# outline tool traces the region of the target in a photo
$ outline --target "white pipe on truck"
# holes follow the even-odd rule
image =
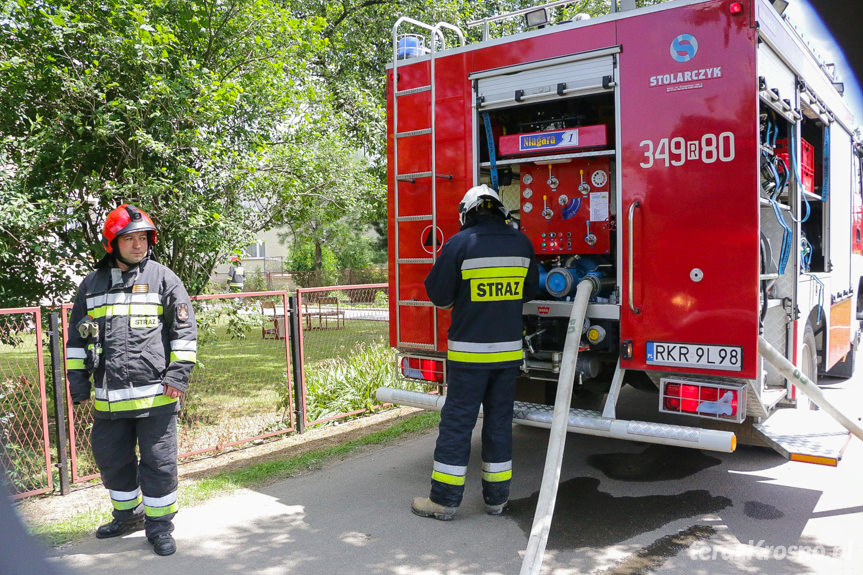
[[[578,284],[570,316],[561,364],[549,438],[549,442],[537,506],[527,548],[519,575],[539,575],[550,528],[558,488],[569,415],[573,384],[576,374],[576,365],[585,316],[590,296],[596,285],[593,280],[585,279]]]
[[[785,357],[762,337],[759,337],[759,353],[779,371],[781,375],[787,379],[800,391],[806,395],[817,405],[859,439],[863,440],[863,428],[851,420],[830,403],[826,399],[822,391]]]
[[[570,411],[567,428],[568,432],[601,437],[730,453],[736,450],[736,435],[732,432],[652,422],[606,418],[599,415],[593,416],[574,409]],[[434,411],[441,411],[447,396],[434,395],[423,392],[381,387],[377,389],[376,396],[381,403],[388,403]],[[513,422],[520,425],[547,429],[551,429],[552,417],[547,412],[528,413],[526,418],[519,416],[520,407],[531,405],[516,402],[516,411]]]

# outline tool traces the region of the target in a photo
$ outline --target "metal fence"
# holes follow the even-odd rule
[[[247,260],[244,265],[246,271],[245,280],[245,289],[250,291],[259,290],[282,290],[294,292],[299,288],[320,287],[337,285],[341,286],[364,285],[382,283],[387,282],[388,272],[387,267],[351,270],[353,269],[333,271],[328,270],[300,271],[282,271],[282,266],[277,266],[275,270],[262,267],[255,260]],[[217,292],[228,292],[227,280],[228,276],[227,272],[212,273],[210,280],[210,290]]]
[[[178,419],[178,439],[181,459],[293,432],[378,408],[374,392],[380,385],[396,385],[396,357],[388,342],[387,284],[374,284],[299,289],[294,297],[283,291],[208,295],[193,297],[198,325],[198,358]],[[65,379],[65,361],[58,355],[54,370],[60,409],[52,418],[45,385],[40,308],[0,310],[0,443],[0,464],[6,467],[12,494],[22,497],[53,490],[52,473],[60,475],[62,488],[68,472],[73,484],[90,480],[99,475],[90,451],[90,430],[93,421],[92,402],[73,406]],[[58,346],[64,348],[72,304],[61,307]],[[71,466],[67,473],[64,458],[67,444]],[[49,420],[55,433],[49,435]],[[26,459],[18,451],[27,451]]]
[[[286,292],[258,292],[249,293],[196,296],[192,298],[198,325],[198,363],[191,376],[187,393],[181,402],[182,408],[178,418],[178,439],[180,458],[185,459],[209,452],[293,431],[292,409],[279,409],[286,404],[289,408],[293,398],[288,340],[268,337],[265,311],[278,308],[283,315],[288,308]],[[72,483],[88,481],[99,473],[91,456],[90,433],[94,415],[91,401],[74,407],[67,391],[68,425]],[[71,305],[65,305],[63,319],[64,341],[66,336]]]
[[[7,481],[12,492],[22,496],[44,493],[53,490],[53,478],[48,426],[48,411],[42,341],[41,309],[30,308],[0,309],[0,468],[5,468]]]
[[[300,337],[298,343],[299,360],[303,368],[300,372],[298,389],[302,391],[301,402],[305,425],[313,425],[359,414],[376,406],[375,390],[381,385],[392,385],[394,379],[395,353],[388,345],[389,322],[386,284],[297,289],[297,302]]]

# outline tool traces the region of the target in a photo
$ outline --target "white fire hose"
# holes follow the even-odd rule
[[[759,351],[762,356],[779,371],[781,375],[790,381],[796,388],[807,396],[817,405],[859,439],[863,440],[863,428],[851,420],[830,403],[826,399],[822,391],[785,357],[762,337],[759,337]]]
[[[527,548],[519,575],[537,575],[540,571],[550,529],[560,477],[573,385],[576,373],[576,365],[581,336],[588,304],[592,291],[598,287],[593,278],[586,278],[578,284],[567,329],[567,336],[565,341],[549,437],[549,442],[537,506]]]

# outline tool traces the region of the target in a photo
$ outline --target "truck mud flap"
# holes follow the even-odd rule
[[[755,431],[761,435],[765,441],[779,453],[790,460],[832,466],[837,466],[850,440],[851,433],[826,413],[819,410],[779,409],[764,422],[752,425]]]

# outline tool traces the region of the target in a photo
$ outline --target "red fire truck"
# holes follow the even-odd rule
[[[483,182],[498,190],[516,226],[531,239],[541,265],[541,297],[524,305],[524,362],[514,418],[518,423],[548,427],[576,285],[586,278],[595,283],[578,348],[576,399],[598,397],[593,409],[572,408],[567,431],[730,452],[739,441],[771,446],[792,459],[835,465],[849,436],[845,430],[824,431],[821,417],[782,373],[758,353],[761,337],[815,382],[819,375],[851,376],[863,315],[863,200],[861,196],[861,146],[854,134],[855,123],[831,70],[768,0],[678,0],[654,6],[548,24],[548,15],[565,1],[471,23],[482,27],[482,40],[467,44],[462,31],[448,24],[428,25],[403,17],[393,29],[393,60],[388,69],[390,343],[400,351],[402,375],[445,389],[448,312],[433,307],[422,285],[443,243],[459,230],[456,206],[467,189]],[[650,422],[616,418],[616,404],[622,384],[658,391],[658,413]],[[384,389],[378,397],[396,403],[436,409],[443,399],[433,394]],[[526,16],[521,32],[493,37],[492,32]]]

